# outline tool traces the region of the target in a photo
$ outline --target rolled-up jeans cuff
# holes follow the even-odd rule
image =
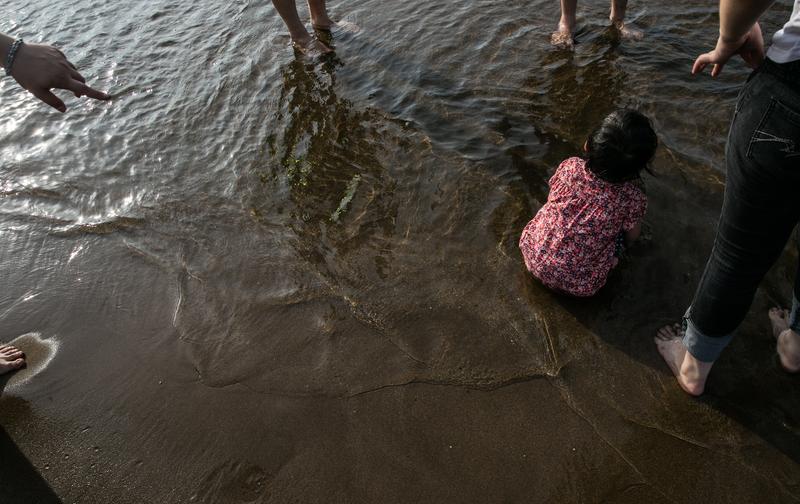
[[[794,332],[800,333],[800,303],[795,295],[793,295],[793,299],[792,308],[788,320],[789,326]]]
[[[730,342],[733,336],[732,334],[716,337],[708,336],[699,331],[690,318],[690,310],[683,319],[683,326],[684,332],[683,343],[689,353],[699,361],[710,363],[716,361],[723,350]]]

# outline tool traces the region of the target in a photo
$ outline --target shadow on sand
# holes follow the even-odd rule
[[[47,482],[18,447],[6,430],[0,425],[0,501],[4,504],[61,504],[62,502]],[[24,401],[15,397],[3,397],[3,392],[10,378],[9,374],[0,377],[0,407],[28,411],[30,406]]]

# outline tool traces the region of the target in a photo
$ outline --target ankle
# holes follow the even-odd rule
[[[704,390],[705,384],[713,362],[709,363],[698,360],[687,351],[680,369],[680,375],[679,380],[686,391],[691,394],[696,396],[702,394]]]
[[[328,28],[333,27],[334,23],[329,17],[326,12],[315,16],[312,12],[311,20],[314,27],[324,28]]]
[[[621,18],[616,18],[610,15],[609,19],[613,27],[617,28],[618,30],[622,30],[625,26],[624,18],[620,17]]]
[[[290,36],[294,44],[304,47],[311,43],[313,39],[307,31],[303,30],[302,32],[290,32]]]
[[[688,365],[684,362],[680,370],[680,375],[681,381],[687,384],[698,384],[701,380],[701,376],[698,368],[694,366]]]
[[[706,380],[701,375],[696,368],[686,370],[682,367],[678,381],[684,390],[691,395],[698,396],[704,392],[705,382]]]
[[[619,23],[620,24],[624,24],[625,14],[626,14],[625,9],[615,8],[612,3],[612,7],[610,11],[609,18],[610,21],[615,24]]]
[[[575,18],[569,18],[562,16],[558,24],[558,30],[562,32],[567,32],[572,33],[574,30],[576,22],[575,23]]]

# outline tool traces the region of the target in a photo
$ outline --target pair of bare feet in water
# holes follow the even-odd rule
[[[331,38],[331,33],[336,24],[331,20],[329,25],[319,25],[313,24],[314,36],[308,33],[296,39],[292,36],[292,45],[299,51],[304,54],[311,56],[325,55],[333,52],[333,48],[322,40]]]
[[[23,368],[25,365],[25,356],[23,352],[13,346],[7,345],[0,345],[0,375]]]
[[[574,47],[574,22],[571,24],[562,20],[559,24],[558,29],[551,34],[551,44],[559,48],[572,50]],[[634,40],[641,40],[644,35],[642,31],[630,28],[621,20],[612,20],[612,24],[622,38]]]
[[[551,36],[551,44],[557,47],[568,49],[574,48],[574,33],[576,22],[577,0],[561,0],[561,17],[557,29]],[[638,40],[643,38],[643,32],[629,28],[625,25],[624,21],[627,8],[627,0],[611,0],[609,19],[622,38]]]
[[[302,41],[296,41],[293,39],[293,46],[302,53],[308,56],[319,56],[335,52],[331,44],[336,35],[347,33],[355,33],[359,31],[359,27],[355,24],[346,20],[341,20],[337,22],[332,21],[324,25],[312,24],[315,34]]]
[[[703,393],[707,378],[713,363],[703,362],[696,359],[688,352],[682,341],[683,331],[679,324],[662,328],[658,331],[655,341],[659,352],[675,376],[682,389],[691,395],[698,396]],[[789,327],[789,311],[781,308],[771,308],[768,313],[776,343],[777,352],[782,366],[787,372],[794,373],[800,372],[800,335]]]
[[[309,33],[299,16],[296,7],[295,0],[272,0],[275,8],[285,23],[289,31],[293,46],[302,53],[311,56],[325,55],[334,51],[329,45],[333,33],[340,32],[352,32],[357,31],[357,26],[348,21],[335,22],[328,16],[325,0],[307,0],[314,34]]]

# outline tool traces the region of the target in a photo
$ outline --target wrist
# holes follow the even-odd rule
[[[15,39],[5,34],[0,33],[0,61],[4,62],[13,43]]]
[[[3,67],[5,71],[6,75],[11,76],[13,69],[15,61],[24,44],[23,39],[17,39],[12,43],[3,63]]]
[[[747,36],[736,36],[726,35],[720,34],[719,39],[720,43],[726,45],[741,45],[745,40]]]
[[[752,25],[742,32],[728,29],[720,29],[719,40],[726,44],[741,44],[746,40],[748,35],[754,27]]]

